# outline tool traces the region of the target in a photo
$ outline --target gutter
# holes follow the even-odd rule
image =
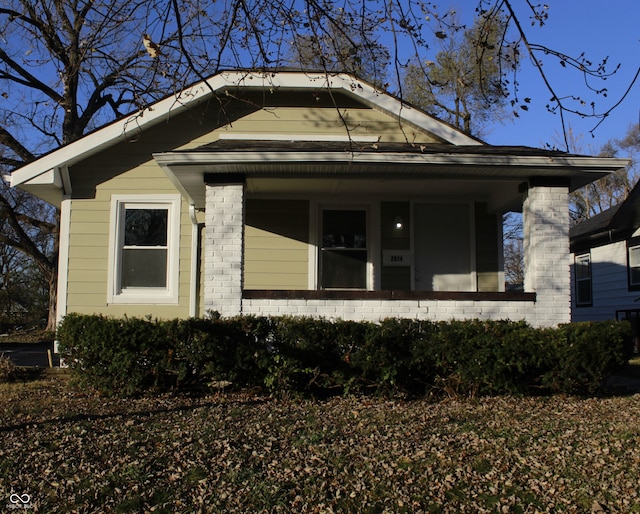
[[[627,167],[629,159],[570,156],[555,157],[545,156],[489,155],[454,153],[386,153],[334,151],[326,152],[248,151],[244,152],[214,151],[186,151],[184,152],[153,153],[154,158],[161,166],[194,165],[210,165],[258,163],[321,163],[332,162],[353,163],[414,164],[473,166],[486,166],[542,168],[564,168],[609,172]]]

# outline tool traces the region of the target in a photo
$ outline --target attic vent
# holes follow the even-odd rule
[[[361,143],[374,143],[379,140],[379,136],[369,135],[328,134],[279,134],[257,133],[220,133],[219,140],[242,140],[265,141],[310,141],[333,142],[347,142],[349,141]]]

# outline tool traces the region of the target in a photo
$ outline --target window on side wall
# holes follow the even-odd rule
[[[628,261],[628,282],[630,291],[636,291],[640,290],[640,240],[634,239],[628,242],[628,248],[627,253]]]
[[[323,209],[322,214],[321,240],[319,269],[321,289],[368,289],[368,251],[367,228],[367,211],[362,209]]]
[[[589,253],[585,254],[575,256],[575,284],[576,306],[588,306],[592,305],[592,286],[591,263],[591,257]]]
[[[108,303],[134,303],[143,304],[178,303],[178,272],[180,195],[113,195],[111,207],[110,262],[109,270]]]

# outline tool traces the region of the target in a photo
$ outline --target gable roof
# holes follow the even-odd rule
[[[10,185],[15,186],[24,184],[63,166],[69,166],[120,142],[133,138],[138,132],[142,131],[203,102],[215,95],[234,88],[289,89],[316,89],[330,88],[339,90],[358,99],[364,104],[432,133],[443,141],[452,144],[481,145],[481,141],[415,108],[351,75],[341,73],[333,74],[322,72],[264,72],[239,70],[222,72],[188,87],[176,94],[167,97],[139,111],[132,113],[88,134],[76,141],[63,146],[16,170],[10,175]]]
[[[243,141],[221,139],[211,145],[188,151],[169,150],[152,155],[168,177],[193,205],[198,204],[195,188],[202,187],[204,173],[237,171],[240,166],[259,174],[270,173],[269,167],[281,162],[280,170],[291,171],[295,168],[300,175],[327,171],[332,166],[331,172],[357,170],[361,176],[379,173],[383,166],[394,163],[394,171],[414,173],[438,179],[446,172],[448,178],[476,178],[481,175],[510,180],[525,180],[531,176],[556,177],[569,182],[572,190],[627,165],[628,160],[589,157],[524,147],[491,146],[453,127],[349,74],[320,72],[235,70],[222,72],[92,132],[76,141],[61,147],[14,171],[9,177],[10,185],[24,188],[53,203],[58,203],[64,194],[71,194],[70,167],[123,141],[134,140],[139,133],[159,124],[218,95],[232,94],[239,88],[246,91],[316,91],[330,89],[432,136],[439,144],[386,143],[352,138],[348,131],[346,141],[323,139],[322,143],[305,140],[272,139],[268,144],[249,138]],[[301,168],[302,163],[314,165]]]
[[[570,239],[572,251],[585,251],[586,249],[628,238],[640,225],[640,182],[638,182],[624,201],[570,228]]]

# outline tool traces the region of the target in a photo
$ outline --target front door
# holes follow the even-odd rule
[[[426,291],[475,291],[472,272],[471,233],[470,205],[465,203],[420,203],[414,205],[413,216],[414,268],[414,289]]]

